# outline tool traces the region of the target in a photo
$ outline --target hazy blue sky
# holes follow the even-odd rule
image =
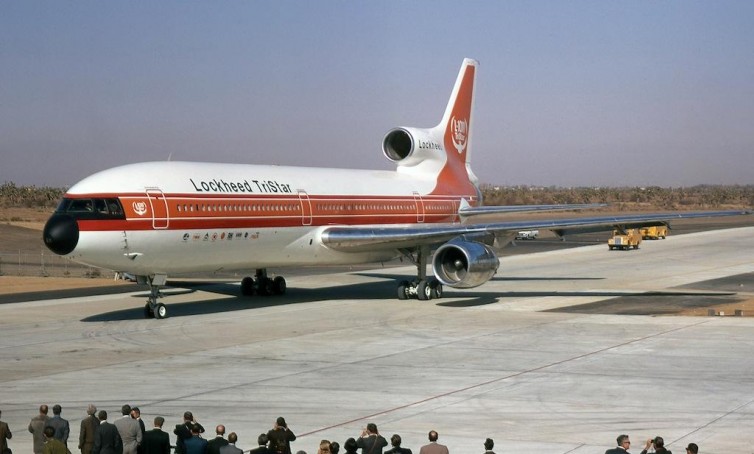
[[[754,184],[754,1],[156,1],[0,1],[0,183],[67,186],[96,171],[131,162],[171,159],[244,163],[393,169],[380,150],[383,135],[394,126],[431,127],[439,121],[463,57],[479,59],[472,161],[479,178],[486,183],[573,186]]]

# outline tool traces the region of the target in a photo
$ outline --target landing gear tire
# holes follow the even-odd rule
[[[151,305],[148,301],[145,305],[144,310],[144,314],[145,318],[154,318],[155,316],[153,309],[152,310]]]
[[[399,300],[406,300],[409,298],[409,294],[410,283],[407,281],[401,281],[398,286],[397,289],[397,295]]]
[[[286,280],[281,276],[277,276],[272,280],[273,292],[276,295],[281,295],[285,294],[287,287]]]
[[[254,292],[254,282],[253,278],[249,277],[244,277],[241,282],[241,294],[244,296],[252,296]]]
[[[426,301],[431,299],[432,295],[432,290],[429,284],[426,280],[421,280],[418,284],[416,290],[418,299],[422,301]]]
[[[154,317],[157,319],[163,319],[167,317],[167,310],[166,306],[162,303],[158,303],[155,307],[154,313]]]
[[[268,278],[264,278],[259,280],[257,291],[259,295],[266,296],[272,295],[274,291],[274,285],[272,280]]]
[[[433,281],[430,285],[432,294],[431,295],[432,298],[438,299],[442,297],[443,293],[443,289],[442,284],[438,281]]]

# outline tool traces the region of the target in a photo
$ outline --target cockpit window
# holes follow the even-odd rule
[[[116,198],[64,198],[57,207],[56,212],[62,214],[67,214],[79,219],[126,219],[120,201]]]

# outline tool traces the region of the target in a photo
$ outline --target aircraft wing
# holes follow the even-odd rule
[[[478,215],[500,214],[511,213],[531,212],[552,211],[575,210],[593,209],[608,206],[604,203],[574,204],[533,205],[488,206],[473,207],[464,202],[458,212],[462,218]]]
[[[471,224],[438,224],[395,226],[334,226],[323,228],[320,238],[323,244],[333,249],[341,251],[365,251],[410,248],[438,245],[460,236],[472,240],[512,238],[517,231],[535,229],[551,230],[560,236],[571,234],[664,225],[668,224],[671,220],[744,215],[751,214],[751,211],[739,210],[727,211],[674,213],[637,214],[620,216],[586,217],[566,219],[532,220],[481,223]]]

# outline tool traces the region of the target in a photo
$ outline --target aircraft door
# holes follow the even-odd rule
[[[302,225],[307,226],[312,225],[312,209],[311,202],[307,193],[302,190],[298,190],[298,193],[301,205],[302,213]]]
[[[169,213],[167,201],[163,192],[158,188],[148,188],[146,191],[152,213],[152,219],[153,229],[157,230],[160,229],[167,229],[169,225]]]
[[[416,191],[413,192],[415,201],[417,218],[417,223],[423,223],[425,219],[425,208],[423,200],[420,194]]]

